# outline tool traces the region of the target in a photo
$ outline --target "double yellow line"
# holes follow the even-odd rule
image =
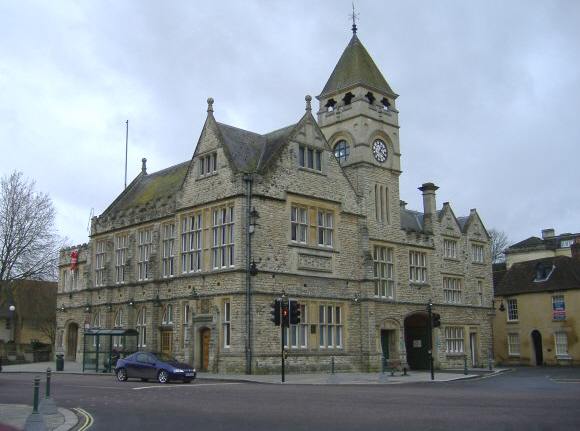
[[[73,408],[76,412],[84,418],[84,422],[83,425],[76,431],[84,431],[90,428],[92,425],[94,421],[93,417],[88,412],[81,408]]]

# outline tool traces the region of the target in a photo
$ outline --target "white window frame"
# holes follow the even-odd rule
[[[308,348],[309,325],[308,322],[308,309],[307,305],[301,303],[300,306],[301,314],[300,318],[301,322],[298,324],[292,324],[285,328],[284,339],[284,344],[286,348],[295,349],[304,349]]]
[[[95,246],[95,286],[100,287],[105,285],[105,268],[106,246],[106,240],[97,240]]]
[[[308,241],[308,209],[306,206],[296,205],[291,205],[291,241],[306,244]]]
[[[508,322],[517,322],[518,320],[518,312],[517,299],[511,298],[513,299],[507,299],[507,303],[506,316]]]
[[[217,154],[218,153],[215,152],[199,157],[199,176],[201,177],[215,174],[217,171]]]
[[[123,310],[124,309],[120,308],[116,311],[114,321],[114,328],[122,328],[123,326]],[[113,347],[117,347],[122,348],[123,346],[123,337],[121,336],[113,336],[112,339],[113,337],[112,343],[113,341]]]
[[[319,305],[319,347],[322,349],[326,349],[343,348],[343,310],[341,305]]]
[[[115,278],[116,284],[122,284],[126,282],[126,266],[127,252],[128,234],[122,234],[115,237]]]
[[[223,306],[223,335],[224,345],[223,343],[224,348],[231,348],[231,303],[228,301],[224,301]]]
[[[147,307],[142,307],[139,311],[137,318],[136,324],[136,328],[139,333],[138,342],[138,347],[147,347]]]
[[[162,324],[166,325],[170,325],[173,324],[173,306],[172,304],[168,304],[165,308],[162,315]]]
[[[202,268],[202,264],[203,224],[203,218],[201,212],[199,213],[191,214],[182,217],[181,244],[181,269],[182,273],[200,272]]]
[[[553,295],[552,296],[552,319],[558,321],[562,321],[566,320],[566,307],[565,298],[564,294],[555,294]],[[556,318],[556,309],[555,304],[557,303],[561,303],[563,304],[563,308],[561,316],[562,317]]]
[[[225,206],[212,210],[212,268],[217,269],[230,268],[234,266],[234,231],[235,223],[234,206]]]
[[[317,212],[317,217],[318,245],[321,247],[325,247],[332,248],[334,243],[334,215],[332,211],[322,210],[319,209]]]
[[[508,351],[508,355],[513,356],[519,356],[520,354],[520,346],[519,333],[508,333],[507,336]]]
[[[374,279],[375,289],[374,296],[379,298],[394,299],[395,297],[394,262],[394,250],[390,247],[374,245],[373,248],[374,270]]]
[[[485,263],[484,250],[485,250],[484,245],[478,244],[472,244],[472,262],[477,263]]]
[[[444,302],[448,303],[457,304],[463,304],[462,285],[462,279],[455,277],[443,277],[443,284]]]
[[[138,232],[138,253],[137,277],[138,281],[145,281],[149,279],[149,260],[151,251],[152,243],[152,228],[143,229]]]
[[[446,350],[447,354],[463,354],[465,350],[464,328],[460,326],[447,326],[445,329],[446,346]]]
[[[409,278],[411,283],[427,283],[427,254],[423,252],[411,250],[409,253]]]
[[[446,258],[453,259],[457,259],[457,240],[445,239],[443,241],[443,245],[444,257]]]
[[[163,225],[162,257],[162,278],[168,278],[173,277],[175,273],[174,263],[175,259],[175,234],[176,230],[174,222],[173,223]]]
[[[555,352],[556,356],[569,356],[567,332],[563,331],[555,331],[554,334]]]

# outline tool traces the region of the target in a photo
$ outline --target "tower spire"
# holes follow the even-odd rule
[[[356,20],[357,19],[359,14],[355,13],[354,1],[352,4],[352,14],[349,14],[350,18],[351,18],[353,23],[352,26],[353,35],[355,35],[357,31]]]

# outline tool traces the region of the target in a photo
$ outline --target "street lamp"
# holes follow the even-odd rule
[[[14,305],[10,305],[9,307],[10,315],[10,321],[11,337],[11,341],[14,342],[15,340],[15,336],[14,317],[16,308]]]

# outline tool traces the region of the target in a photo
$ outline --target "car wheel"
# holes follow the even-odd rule
[[[121,368],[116,371],[116,373],[117,379],[120,381],[126,381],[128,377],[127,374],[126,370],[123,368]]]
[[[160,370],[158,374],[158,379],[159,383],[168,383],[169,381],[169,376],[167,371],[165,370]]]

